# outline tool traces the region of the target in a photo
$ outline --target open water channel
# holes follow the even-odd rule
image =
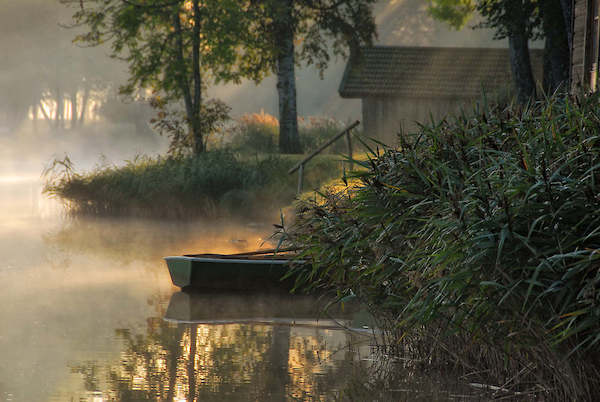
[[[377,396],[372,394],[373,360],[370,334],[360,312],[336,311],[327,316],[319,311],[324,302],[314,297],[267,293],[182,293],[172,285],[162,257],[190,252],[231,252],[257,248],[270,231],[270,225],[153,221],[118,219],[75,220],[66,217],[57,203],[40,195],[40,185],[35,178],[2,177],[0,183],[0,401],[36,402],[41,401],[189,401],[380,400],[462,400],[432,379],[410,376],[386,389],[379,387]]]

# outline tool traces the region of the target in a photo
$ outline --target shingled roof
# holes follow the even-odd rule
[[[345,98],[380,97],[458,98],[474,98],[480,95],[483,87],[487,92],[506,87],[512,83],[508,49],[482,48],[401,47],[376,46],[363,49],[361,59],[348,61],[339,90],[340,95]],[[543,57],[542,50],[531,50],[531,58],[535,79],[542,80]]]

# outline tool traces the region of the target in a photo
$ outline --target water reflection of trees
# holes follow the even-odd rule
[[[107,400],[126,401],[162,401],[259,400],[263,401],[300,400],[324,400],[342,385],[347,378],[343,373],[352,369],[355,353],[345,347],[351,336],[345,332],[312,328],[295,328],[287,325],[233,324],[210,325],[204,324],[178,324],[165,321],[160,318],[149,318],[144,333],[137,334],[128,329],[116,330],[116,336],[123,346],[120,362],[101,369],[97,362],[87,362],[72,366],[72,371],[81,374],[86,391],[101,391]]]

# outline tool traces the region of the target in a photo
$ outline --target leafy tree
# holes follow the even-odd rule
[[[446,21],[453,27],[458,29],[463,27],[476,11],[480,13],[485,20],[477,26],[495,29],[495,39],[501,39],[508,38],[509,44],[511,65],[519,102],[525,102],[535,94],[535,83],[532,72],[529,54],[528,40],[545,37],[546,41],[545,86],[547,90],[554,90],[568,78],[568,60],[569,46],[567,40],[568,29],[565,21],[570,21],[570,6],[567,1],[558,0],[430,0],[430,12],[435,18]]]
[[[276,72],[279,103],[279,115],[280,125],[279,148],[282,153],[301,153],[301,146],[298,133],[295,78],[295,65],[300,62],[316,66],[322,74],[331,59],[330,51],[337,56],[357,55],[361,45],[370,45],[375,35],[375,25],[372,13],[372,6],[376,0],[258,0],[253,3],[255,14],[259,21],[257,38],[262,38],[262,43],[257,45],[262,49],[262,61],[264,68]]]
[[[256,55],[250,46],[241,52],[241,38],[248,42],[256,42],[252,35],[254,22],[246,1],[224,0],[60,0],[77,8],[73,16],[76,25],[85,26],[88,30],[83,34],[77,36],[75,41],[94,46],[106,42],[110,43],[113,57],[123,59],[128,63],[130,75],[127,84],[119,88],[122,94],[133,94],[140,88],[147,88],[162,100],[158,104],[183,102],[185,118],[189,139],[184,141],[190,145],[194,155],[204,151],[211,124],[205,124],[204,90],[209,83],[215,81],[239,81],[243,76],[257,80],[262,78],[263,71],[255,63]]]

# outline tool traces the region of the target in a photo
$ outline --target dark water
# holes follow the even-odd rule
[[[266,293],[206,293],[184,294],[171,285],[162,257],[187,252],[233,252],[259,247],[270,230],[269,226],[257,224],[227,224],[223,221],[188,223],[158,222],[134,220],[70,220],[62,216],[59,206],[39,195],[39,187],[33,180],[0,179],[0,364],[0,401],[232,401],[339,400],[454,400],[462,398],[429,378],[415,378],[413,373],[394,370],[401,382],[377,386],[369,330],[363,329],[365,314],[349,309],[321,313],[322,301],[313,297]]]

